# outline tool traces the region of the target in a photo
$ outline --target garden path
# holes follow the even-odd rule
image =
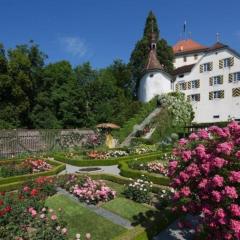
[[[109,174],[120,175],[120,168],[119,170],[118,165],[106,166],[102,166],[86,167],[80,167],[67,164],[66,165],[66,169],[59,174],[66,174],[66,173],[70,174],[75,173],[79,171],[79,169],[90,168],[101,168],[101,170],[97,171],[95,171],[95,173],[98,172],[105,173]],[[87,172],[86,172],[85,173],[89,173]],[[85,172],[81,172],[83,173]]]
[[[95,206],[96,205],[91,205],[84,203],[80,203],[78,198],[74,196],[65,190],[61,188],[57,188],[58,193],[63,194],[63,195],[68,197],[87,208],[99,215],[111,221],[112,222],[121,226],[128,229],[132,229],[133,227],[130,221],[121,217],[120,216],[109,211],[103,208]]]

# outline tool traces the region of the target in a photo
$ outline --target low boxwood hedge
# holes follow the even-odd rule
[[[62,171],[66,168],[66,165],[53,160],[46,160],[46,162],[47,162],[53,166],[54,166],[51,170],[43,172],[28,174],[15,176],[3,178],[0,179],[0,186],[3,185],[7,185],[12,183],[21,182],[34,179],[41,176],[48,176],[55,175]],[[8,164],[11,162],[20,162],[24,160],[22,159],[19,159],[15,160],[8,160],[0,161],[0,165],[7,164]]]
[[[169,184],[169,178],[158,174],[152,173],[150,173],[146,171],[141,170],[131,169],[128,164],[130,162],[134,160],[129,160],[131,161],[120,161],[119,166],[121,175],[130,178],[140,178],[142,174],[143,175],[146,176],[149,180],[156,184],[168,186]],[[136,158],[137,161],[141,161],[146,162],[150,161],[155,160],[163,155],[162,153],[154,156],[148,156]]]
[[[123,157],[106,159],[97,159],[99,160],[94,159],[84,160],[80,160],[70,159],[65,156],[61,154],[56,154],[52,155],[56,160],[62,162],[76,166],[107,166],[116,165],[120,163],[120,161],[126,161],[141,157],[150,156],[155,156],[162,153],[162,152],[157,151],[159,152],[153,152],[140,155],[131,155]]]

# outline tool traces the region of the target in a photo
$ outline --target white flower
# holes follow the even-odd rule
[[[79,240],[80,240],[81,234],[77,233],[76,235],[76,239]]]

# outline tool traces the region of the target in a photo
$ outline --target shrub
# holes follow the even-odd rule
[[[128,198],[140,203],[145,203],[149,202],[150,198],[150,194],[152,186],[152,182],[147,181],[147,180],[143,175],[142,177],[136,180],[131,182],[127,187],[124,192],[124,195]]]
[[[110,200],[114,198],[116,194],[115,191],[111,190],[103,181],[99,180],[93,180],[89,177],[84,178],[86,179],[80,179],[76,185],[72,186],[69,190],[72,194],[79,198],[80,201],[83,201],[89,204],[96,204],[99,202],[105,202]]]
[[[178,202],[183,201],[187,202],[179,207],[183,212],[187,213],[198,214],[202,216],[200,224],[197,229],[200,235],[205,239],[240,239],[240,206],[239,202],[240,186],[240,167],[239,163],[240,157],[240,125],[235,122],[231,122],[226,128],[220,128],[216,126],[212,126],[206,130],[200,130],[196,133],[192,133],[187,139],[180,139],[177,148],[173,150],[178,160],[169,162],[169,175],[171,178],[171,184],[176,190],[174,196],[174,200]]]

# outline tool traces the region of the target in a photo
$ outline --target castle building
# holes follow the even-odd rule
[[[180,41],[173,46],[174,56],[174,71],[171,78],[167,75],[162,70],[156,69],[147,70],[140,82],[141,89],[145,89],[145,95],[140,95],[139,99],[144,102],[147,102],[155,96],[164,93],[172,91],[180,91],[184,93],[187,99],[192,104],[195,115],[193,122],[198,123],[205,123],[227,121],[232,118],[240,120],[240,54],[226,45],[218,41],[213,46],[209,47],[200,44],[190,39]],[[150,74],[155,74],[158,73],[157,79],[158,85],[151,85]],[[172,82],[170,89],[163,87],[169,78]],[[150,52],[148,60],[150,59],[151,49]],[[160,82],[163,77],[164,81]],[[148,91],[153,88],[155,90]]]

